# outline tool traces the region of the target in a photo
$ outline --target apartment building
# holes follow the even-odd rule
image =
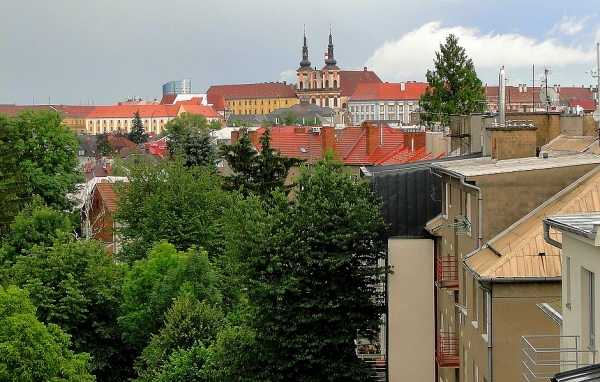
[[[432,170],[442,178],[442,214],[428,223],[429,230],[436,236],[436,285],[437,289],[436,314],[436,355],[438,380],[446,382],[455,381],[513,381],[521,379],[521,336],[528,334],[559,334],[556,324],[538,308],[537,304],[560,296],[560,259],[556,252],[544,245],[539,218],[524,217],[568,187],[600,164],[600,157],[592,154],[569,154],[551,152],[539,157],[535,157],[536,131],[530,128],[518,128],[514,127],[490,130],[493,143],[492,156],[465,161],[447,162],[432,165]]]
[[[419,123],[419,113],[418,115],[420,97],[425,91],[428,83],[416,82],[404,82],[400,83],[364,83],[358,84],[355,90],[348,100],[349,111],[352,118],[352,123],[359,125],[366,121],[371,121],[375,123],[379,123],[405,125],[415,125]]]

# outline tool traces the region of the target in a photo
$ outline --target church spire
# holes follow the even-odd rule
[[[328,52],[327,57],[325,60],[326,68],[337,68],[337,62],[334,58],[334,46],[332,40],[331,26],[330,24],[329,31],[329,37]]]
[[[306,29],[304,25],[304,42],[302,50],[302,61],[300,62],[300,66],[299,70],[306,70],[310,69],[311,65],[311,63],[308,58],[308,49],[306,35]]]

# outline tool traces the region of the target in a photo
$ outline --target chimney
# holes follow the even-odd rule
[[[504,126],[497,126],[486,128],[486,130],[491,131],[492,152],[491,155],[492,159],[504,160],[505,159],[514,159],[530,157],[536,157],[537,142],[536,133],[537,128],[532,125],[513,125],[509,123]]]
[[[374,126],[372,122],[363,122],[362,127],[365,131],[366,137],[366,155],[371,155],[374,151],[379,145],[379,129]]]
[[[415,152],[426,145],[426,133],[417,131],[405,131],[404,134],[404,146],[410,148],[412,152]]]
[[[304,127],[296,126],[298,127],[294,127],[294,134],[303,134],[305,133],[305,129]]]
[[[92,169],[92,164],[91,162],[87,162],[86,165],[86,173],[90,173]]]
[[[323,126],[322,128],[321,126],[322,146],[323,152],[326,152],[328,148],[334,148],[335,144],[335,127],[329,126]]]
[[[111,162],[109,161],[108,160],[105,164],[105,169],[108,176],[110,174],[110,170]]]
[[[255,130],[250,131],[250,129],[247,133],[250,140],[252,144],[256,147],[258,147],[258,142],[257,131]]]
[[[400,85],[400,89],[403,93],[406,89],[406,84],[405,82],[401,82]]]
[[[241,134],[240,130],[232,130],[231,135],[231,143],[232,145],[236,143],[238,140]]]

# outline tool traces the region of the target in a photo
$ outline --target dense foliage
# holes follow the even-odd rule
[[[165,124],[164,130],[164,134],[168,136],[167,144],[171,158],[183,157],[186,167],[197,166],[210,166],[214,165],[215,159],[215,152],[210,140],[210,132],[221,127],[220,122],[215,120],[209,122],[203,115],[199,114],[183,113]]]
[[[21,185],[20,180],[26,180],[28,185],[24,196],[35,194],[42,196],[49,205],[64,210],[69,209],[73,203],[68,199],[68,194],[74,192],[76,184],[83,181],[83,176],[75,170],[78,165],[77,153],[79,144],[76,134],[62,123],[62,117],[59,113],[42,110],[38,112],[27,110],[14,117],[0,118],[0,149],[13,154],[12,163],[9,158],[4,158],[0,163],[6,160],[6,166],[17,162],[18,174],[16,178],[12,178],[8,181]]]
[[[477,76],[472,60],[468,58],[464,49],[458,45],[458,39],[455,35],[451,34],[447,37],[444,45],[440,44],[440,51],[435,53],[434,70],[427,70],[426,76],[428,84],[425,93],[421,96],[420,105],[424,112],[420,118],[426,123],[441,122],[447,125],[451,114],[468,115],[475,112],[483,112],[485,104],[484,88],[481,81]]]
[[[210,162],[191,164],[179,153],[155,166],[143,162],[125,169],[130,182],[114,187],[119,199],[114,216],[119,245],[113,255],[101,241],[80,239],[80,217],[64,211],[59,197],[16,192],[6,199],[5,229],[0,248],[0,380],[101,381],[160,381],[253,382],[294,380],[301,381],[367,381],[373,371],[355,355],[354,340],[359,336],[370,338],[377,334],[383,308],[381,291],[376,287],[388,270],[380,265],[386,256],[385,227],[369,183],[356,178],[330,154],[314,166],[301,166],[300,177],[294,184],[286,180],[290,166],[300,162],[284,157],[271,148],[269,130],[260,138],[260,154],[253,149],[247,136],[242,134],[241,143],[226,152],[237,174],[225,181]],[[20,183],[19,173],[32,180],[17,163],[4,158],[0,160],[0,187]],[[3,144],[18,153],[27,151],[23,140],[2,140],[3,134],[12,135],[17,122],[0,116],[0,151]],[[22,119],[35,124],[55,121],[53,116],[27,116]],[[43,127],[33,126],[32,130],[43,132]],[[74,166],[66,177],[76,174]]]
[[[271,140],[270,129],[266,128],[264,132],[258,140],[261,147],[260,154],[256,151],[246,132],[242,134],[238,141],[231,145],[222,145],[220,154],[228,163],[233,173],[224,177],[225,189],[232,191],[238,191],[245,197],[251,194],[269,196],[275,189],[289,191],[292,184],[285,185],[290,168],[301,164],[304,160],[283,156],[270,146]]]

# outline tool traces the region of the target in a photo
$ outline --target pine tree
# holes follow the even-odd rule
[[[134,116],[132,129],[126,138],[137,144],[140,144],[148,141],[148,135],[145,131],[145,129],[138,110]]]
[[[437,122],[448,123],[451,114],[468,115],[475,112],[483,112],[485,103],[484,89],[481,81],[477,76],[473,62],[466,54],[464,49],[458,45],[458,38],[451,33],[446,39],[445,45],[440,44],[440,51],[436,53],[434,61],[434,70],[428,70],[426,76],[428,83],[425,93],[421,96],[420,105],[424,112],[421,118],[425,123]]]

